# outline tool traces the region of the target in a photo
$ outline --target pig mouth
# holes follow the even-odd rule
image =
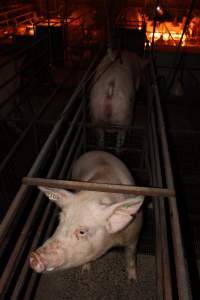
[[[45,262],[44,260],[39,253],[35,252],[31,252],[29,260],[31,268],[38,273],[42,273],[47,271],[51,271],[55,269],[55,267],[48,267]]]
[[[29,260],[31,268],[38,273],[41,273],[46,271],[47,270],[47,266],[46,266],[44,261],[41,257],[37,252],[32,252],[30,255],[30,256]]]

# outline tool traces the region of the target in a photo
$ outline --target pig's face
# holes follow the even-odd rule
[[[80,192],[75,194],[62,190],[46,188],[41,188],[50,199],[54,201],[59,205],[61,209],[59,225],[51,238],[45,242],[45,244],[30,254],[30,266],[37,272],[51,271],[57,269],[66,269],[82,265],[99,257],[105,253],[112,245],[112,234],[121,230],[131,222],[133,213],[134,215],[141,205],[143,200],[141,196],[118,203],[112,204],[112,197],[108,197],[105,193],[91,192]]]

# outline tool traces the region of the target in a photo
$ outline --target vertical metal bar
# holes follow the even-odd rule
[[[79,85],[72,95],[63,111],[60,118],[54,127],[40,152],[30,170],[28,173],[28,176],[33,176],[36,174],[40,167],[46,155],[49,151],[51,147],[54,142],[55,138],[59,131],[65,119],[65,117],[69,110],[75,99],[79,93],[82,87],[85,83],[86,79],[90,73],[102,49],[100,49],[97,54],[93,61],[91,63],[84,75]],[[0,226],[0,244],[3,244],[4,241],[11,225],[24,198],[20,195],[22,194],[25,195],[24,188],[23,186],[22,186],[16,196],[13,200],[7,213],[2,222]],[[28,133],[28,129],[24,132],[23,136],[24,136]],[[3,167],[1,164],[0,172]],[[37,118],[35,117],[32,122],[36,121],[34,120]],[[43,109],[42,110],[39,114],[39,115],[42,113]],[[27,191],[27,187],[25,187],[26,189]],[[31,124],[30,126],[32,126],[32,123]]]
[[[162,234],[160,224],[160,215],[158,206],[158,202],[156,198],[154,198],[153,202],[155,219],[155,223],[156,249],[156,298],[157,300],[164,299],[164,287],[163,276],[162,255],[162,244],[160,243],[160,239]],[[156,163],[155,153],[154,151],[153,144],[152,129],[150,125],[149,128],[149,133],[148,137],[149,139],[149,143],[151,170],[151,177],[152,181],[150,184],[154,185],[156,181],[156,171],[155,167]],[[151,119],[149,119],[149,123],[147,124],[151,124]]]
[[[86,151],[87,139],[87,132],[86,128],[87,118],[87,105],[86,101],[85,86],[84,86],[82,90],[83,106],[83,133],[84,139],[83,146],[84,152]]]
[[[162,252],[161,257],[162,255],[162,263],[163,277],[164,293],[163,297],[167,300],[171,300],[172,298],[172,290],[171,275],[170,264],[169,253],[168,244],[167,227],[165,210],[164,199],[163,197],[159,197],[159,201],[155,201],[155,204],[159,212],[160,222],[160,228],[161,234],[160,239],[162,246],[161,245]],[[158,141],[156,133],[155,119],[155,115],[153,110],[152,112],[152,133],[154,149],[156,160],[155,159],[156,173],[156,184],[160,187],[164,186],[163,185],[162,181],[161,168],[161,164],[158,146]]]
[[[12,275],[14,275],[13,269],[17,266],[16,260],[23,254],[21,252],[20,254],[20,249],[25,242],[26,236],[27,236],[32,224],[33,224],[36,213],[41,205],[41,201],[39,201],[42,197],[42,193],[39,194],[39,198],[34,204],[32,210],[26,222],[18,240],[12,252],[11,256],[10,256],[5,270],[1,277],[0,287],[0,291],[2,291],[2,293],[6,293],[6,288],[9,282],[8,279],[11,279]],[[80,105],[68,131],[62,143],[51,167],[48,173],[47,178],[51,178],[51,177],[55,171],[62,157],[64,148],[65,148],[65,145],[69,139],[70,136],[73,128],[76,123],[78,118],[80,114],[82,105]]]
[[[52,29],[51,29],[52,27],[50,23],[49,5],[49,0],[46,0],[46,9],[48,24],[48,50],[49,66],[52,66],[53,59],[52,54],[53,54],[52,51]]]
[[[176,273],[177,279],[178,295],[180,300],[187,300],[191,299],[190,281],[189,279],[188,266],[186,260],[184,251],[184,247],[181,233],[181,229],[179,216],[176,199],[175,197],[169,197],[170,216],[171,216],[170,220],[172,229],[172,237],[174,250],[175,262]],[[158,122],[160,134],[161,142],[166,178],[167,186],[174,189],[175,186],[173,176],[170,158],[167,139],[163,115],[160,102],[158,87],[156,83],[156,78],[154,70],[152,63],[151,64],[151,73],[153,81],[153,87],[155,95],[155,102],[157,113]]]
[[[48,218],[50,216],[53,205],[51,201],[49,201],[42,218],[31,246],[30,249],[35,249],[37,246],[39,241],[40,241],[42,233],[43,233],[44,228],[44,226],[47,231],[43,239],[43,240],[47,240],[45,239],[48,238],[51,233],[54,226],[54,221],[56,218],[58,213],[58,209],[55,210],[55,212],[52,212],[53,216],[53,221],[52,219],[49,226],[50,227],[46,226]],[[24,284],[25,279],[30,269],[28,260],[26,260],[24,264],[21,272],[19,275],[17,283],[14,290],[12,294],[12,299],[18,299],[19,296]],[[70,148],[68,152],[67,157],[64,164],[69,168],[70,159],[73,153],[78,141],[79,138],[80,140],[80,135],[82,128],[80,127],[76,134],[76,135]],[[59,174],[58,179],[62,178],[62,169]],[[69,178],[70,172],[69,170],[68,173],[67,178]],[[34,277],[38,276],[35,273]],[[32,283],[31,286],[33,285]]]
[[[159,1],[157,0],[155,0],[154,13],[153,28],[153,33],[151,45],[151,53],[153,56],[154,48],[154,37],[156,28],[157,18],[157,8]]]
[[[24,300],[30,300],[31,296],[33,292],[33,290],[36,284],[36,279],[37,281],[38,275],[34,272],[33,271],[31,279],[26,290],[25,297],[24,295]],[[77,146],[77,151],[76,149],[74,157],[76,160],[77,155],[80,153],[80,149],[82,148],[83,137],[81,140],[82,140],[78,147]],[[47,238],[50,234],[50,229],[51,227],[52,229],[52,224],[50,224],[50,228],[48,230]],[[73,149],[74,145],[73,145],[70,150],[71,150],[70,153],[72,153],[74,148]],[[68,172],[68,176],[70,176],[71,172],[71,168]],[[63,172],[63,170],[62,169],[60,175],[62,178]],[[57,208],[54,215],[54,216],[58,213]],[[64,164],[67,165],[67,163]]]

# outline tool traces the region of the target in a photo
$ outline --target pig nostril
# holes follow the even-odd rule
[[[46,267],[43,261],[42,260],[41,256],[36,252],[32,252],[30,255],[30,260],[29,258],[30,264],[30,265],[32,268],[33,269],[37,272],[40,273],[45,271],[46,269]]]

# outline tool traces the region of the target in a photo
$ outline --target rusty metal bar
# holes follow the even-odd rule
[[[169,197],[170,216],[170,220],[172,229],[172,237],[174,250],[175,262],[176,273],[177,279],[178,295],[180,300],[187,300],[191,299],[190,281],[189,278],[188,267],[184,251],[184,247],[181,233],[181,229],[179,216],[176,199],[175,197]],[[152,63],[151,64],[151,74],[153,81],[153,87],[155,95],[155,103],[157,112],[157,116],[160,134],[162,151],[163,153],[164,164],[167,184],[168,187],[174,189],[174,182],[173,175],[170,158],[166,133],[163,114],[162,112],[159,95],[158,87],[156,83],[156,78],[154,70]]]
[[[45,186],[57,188],[64,188],[80,190],[98,191],[102,192],[119,193],[123,193],[139,195],[150,196],[163,196],[167,197],[176,195],[174,189],[157,188],[149,187],[144,187],[124,185],[114,184],[107,184],[90,182],[76,181],[59,180],[51,179],[38,178],[24,177],[22,180],[23,184],[31,185],[36,186]]]

